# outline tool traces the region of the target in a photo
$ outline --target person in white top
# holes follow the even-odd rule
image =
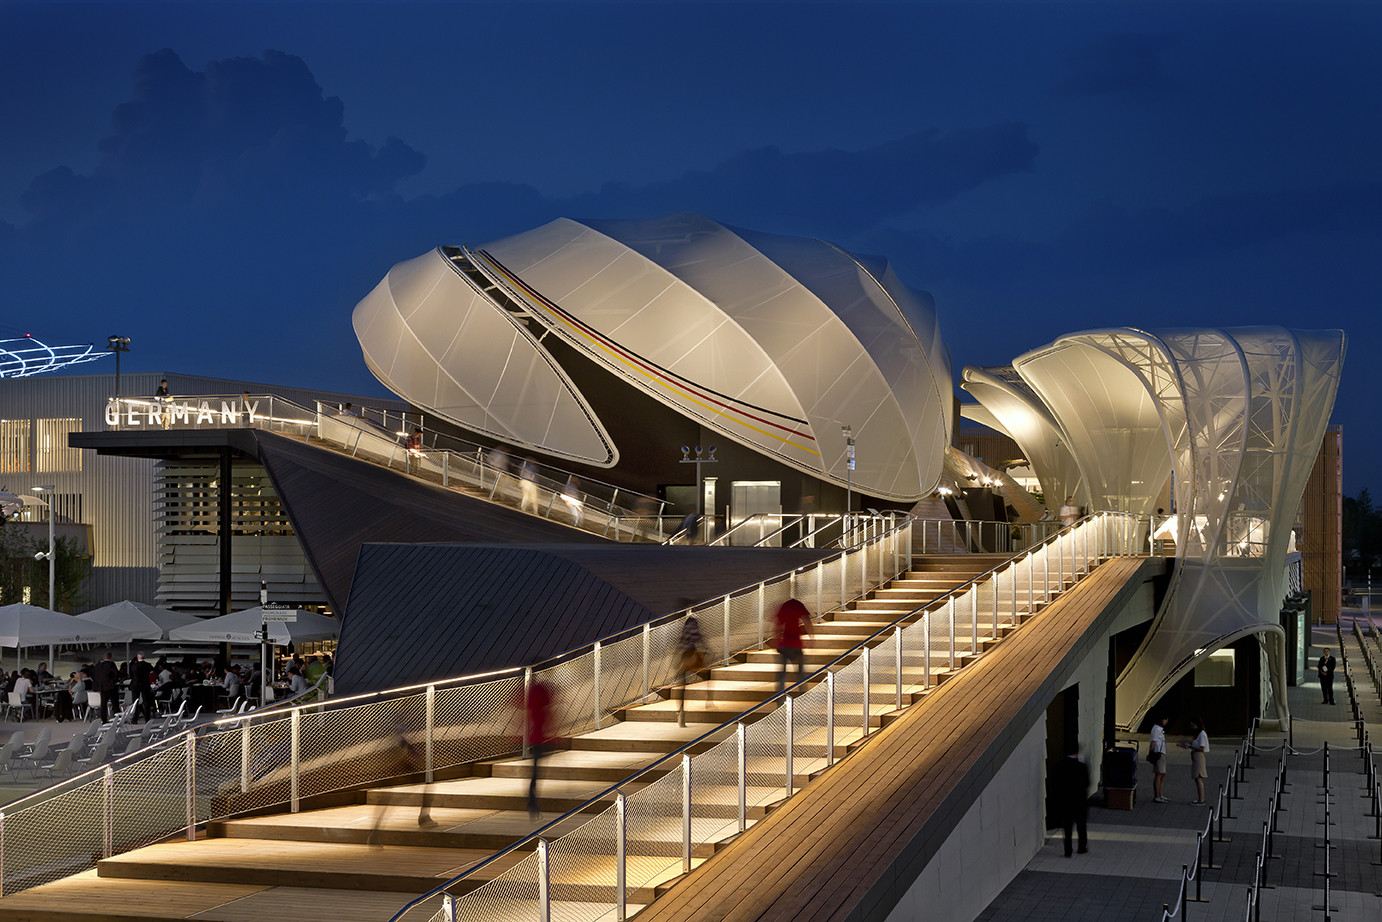
[[[1079,517],[1079,508],[1075,503],[1074,496],[1068,496],[1059,511],[1059,515],[1063,526],[1069,526],[1075,524]]]
[[[1167,761],[1166,738],[1165,729],[1168,719],[1165,715],[1155,719],[1150,731],[1149,760],[1152,764],[1153,770],[1154,803],[1167,803],[1168,799],[1163,793]]]
[[[1204,780],[1207,776],[1206,755],[1209,748],[1209,741],[1202,721],[1198,719],[1192,719],[1190,723],[1195,735],[1191,741],[1180,743],[1182,748],[1187,748],[1191,750],[1192,769],[1192,776],[1196,786],[1197,794],[1197,800],[1191,803],[1202,806],[1205,802],[1204,795]]]

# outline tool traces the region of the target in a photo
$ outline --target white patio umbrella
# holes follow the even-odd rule
[[[263,607],[256,607],[213,618],[202,620],[194,624],[172,630],[168,636],[172,641],[196,642],[260,643],[259,632],[263,615]],[[290,622],[272,621],[268,623],[268,639],[272,644],[284,644],[333,638],[338,635],[340,625],[336,619],[299,609],[295,612],[297,620]]]
[[[162,640],[174,629],[200,621],[196,616],[177,612],[142,603],[126,600],[82,614],[76,617],[103,625],[125,629],[134,632],[131,639],[146,640]],[[126,641],[126,659],[129,660],[129,645]]]
[[[134,634],[129,630],[104,625],[22,603],[0,606],[0,646],[15,646],[17,669],[21,647],[51,645],[62,643],[113,643],[128,642]]]

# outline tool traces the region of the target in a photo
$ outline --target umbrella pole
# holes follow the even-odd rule
[[[54,653],[54,645],[50,643],[48,648],[49,652],[49,658],[48,662],[50,671],[54,676],[58,675]]]

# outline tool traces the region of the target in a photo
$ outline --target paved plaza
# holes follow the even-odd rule
[[[1335,685],[1337,706],[1324,706],[1312,668],[1304,685],[1288,689],[1293,722],[1288,736],[1296,754],[1289,756],[1261,896],[1260,918],[1273,921],[1382,918],[1382,844],[1347,695],[1341,664]],[[1135,809],[1127,811],[1090,807],[1088,854],[1065,858],[1062,831],[1049,834],[1044,848],[978,918],[984,922],[1077,922],[1114,919],[1159,921],[1165,905],[1176,915],[1183,867],[1196,865],[1196,836],[1205,830],[1215,798],[1243,741],[1212,738],[1206,794],[1210,807],[1194,806],[1188,754],[1174,746],[1179,739],[1172,734],[1166,789],[1170,804],[1154,804],[1146,762],[1140,765]],[[1287,733],[1259,732],[1255,755],[1222,822],[1225,841],[1214,842],[1213,867],[1200,870],[1199,901],[1187,901],[1185,918],[1191,922],[1243,919]],[[1344,611],[1345,644],[1363,719],[1373,735],[1382,732],[1382,706],[1351,633],[1351,611]],[[1316,627],[1308,663],[1319,657],[1321,647],[1340,648],[1332,626]],[[1324,742],[1330,746],[1328,792],[1324,787]],[[1139,755],[1146,750],[1146,735],[1141,736]],[[1323,847],[1328,810],[1328,848]],[[1190,883],[1188,896],[1196,896],[1196,883]],[[1324,911],[1327,880],[1329,912]]]

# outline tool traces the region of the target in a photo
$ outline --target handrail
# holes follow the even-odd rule
[[[393,774],[400,733],[421,742],[418,768],[430,781],[435,771],[516,752],[513,701],[528,677],[540,677],[558,689],[553,724],[557,732],[570,733],[600,726],[609,714],[672,680],[679,627],[671,615],[530,666],[309,703],[291,703],[199,724],[67,781],[0,813],[0,895],[63,877],[106,857],[240,813],[281,804],[296,813],[304,797],[380,782]],[[691,607],[701,618],[708,640],[722,636],[726,659],[764,631],[760,612],[813,583],[816,611],[841,604],[911,566],[910,522],[900,520],[865,547],[842,551],[814,563]],[[68,828],[97,831],[98,840],[43,835],[56,820]],[[139,814],[139,824],[111,825],[115,809]]]
[[[636,782],[672,761],[686,758],[692,749],[731,726],[742,726],[749,716],[789,700],[791,692],[825,674],[829,680],[847,659],[858,665],[857,655],[866,649],[874,648],[909,621],[914,628],[919,614],[924,631],[930,632],[929,609],[941,602],[975,591],[977,600],[977,588],[991,579],[995,583],[994,616],[997,621],[997,578],[1002,571],[1014,568],[1019,564],[1016,557],[993,567],[956,588],[939,594],[888,623],[807,677],[758,703],[637,770],[625,778],[593,795],[581,804],[489,856],[457,875],[410,901],[391,917],[390,922],[398,922],[411,910],[438,895],[445,895],[449,889],[499,859],[534,841],[545,842],[543,834],[609,797],[620,795],[620,789]],[[1029,568],[1029,587],[1037,575],[1032,560],[1038,552],[1068,538],[1072,539],[1072,577],[1076,576],[1074,555],[1078,552],[1086,563],[1085,576],[1100,562],[1103,549],[1097,548],[1091,564],[1087,537],[1082,551],[1074,547],[1074,535],[1081,525],[1094,525],[1092,517],[1063,529],[1023,555]],[[1041,574],[1044,583],[1045,605],[1050,602],[1050,570],[1048,565]],[[863,685],[866,710],[870,699],[870,687],[866,665]],[[1063,567],[1060,571],[1060,588],[1056,594],[1064,593]],[[827,738],[825,745],[828,751],[834,748],[834,738]],[[796,743],[792,742],[787,745],[790,767],[790,751]],[[1065,553],[1063,549],[1060,556],[1063,564]],[[1015,573],[1012,590],[1016,592]],[[971,640],[977,645],[977,633]],[[1118,549],[1108,549],[1113,553],[1119,553]],[[929,687],[929,657],[927,669]],[[833,708],[833,693],[829,699]]]
[[[532,497],[534,505],[549,519],[554,508],[568,510],[576,527],[582,527],[586,507],[604,515],[602,533],[607,535],[613,523],[617,538],[625,533],[647,537],[637,523],[653,514],[659,519],[655,540],[661,538],[661,516],[667,505],[665,500],[528,459],[516,463],[515,471],[508,471],[509,454],[501,448],[488,448],[458,436],[425,427],[420,414],[416,424],[409,424],[407,412],[398,413],[402,425],[422,429],[425,450],[410,452],[401,437],[407,435],[390,429],[390,411],[363,407],[348,412],[319,400],[314,410],[273,393],[254,395],[194,395],[166,398],[110,397],[104,420],[113,429],[255,428],[270,431],[292,431],[301,436],[315,435],[326,440],[327,426],[344,426],[355,433],[353,443],[340,442],[355,455],[363,438],[375,439],[389,447],[385,467],[401,460],[404,472],[418,475],[430,463],[448,487],[451,473],[464,477],[467,469],[473,469],[480,488],[490,488],[490,499],[506,477],[515,485],[530,481],[543,497]],[[531,497],[524,493],[524,512]],[[380,415],[378,423],[367,414]]]

